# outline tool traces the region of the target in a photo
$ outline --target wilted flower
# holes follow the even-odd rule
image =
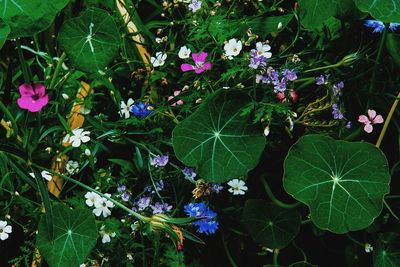
[[[29,110],[31,112],[37,112],[41,110],[43,106],[45,106],[48,102],[48,96],[45,92],[45,88],[43,84],[39,83],[35,83],[32,88],[32,85],[28,83],[25,83],[19,86],[19,90],[21,97],[17,99],[17,103],[20,108]]]

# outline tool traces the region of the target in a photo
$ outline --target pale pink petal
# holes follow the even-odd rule
[[[369,124],[370,122],[369,118],[364,115],[359,115],[359,117],[358,121],[365,124]]]
[[[205,62],[208,56],[209,55],[205,52],[201,52],[197,54],[193,53],[192,55],[192,59],[193,57],[194,62]]]
[[[45,95],[45,88],[43,84],[40,83],[35,83],[34,85],[36,95],[37,94],[41,97]]]
[[[23,96],[30,96],[35,94],[35,92],[34,92],[32,87],[31,84],[27,83],[25,83],[19,86],[19,91],[22,97]]]
[[[373,126],[371,124],[367,124],[364,126],[364,130],[368,133],[371,133],[373,130]]]
[[[181,100],[180,100],[176,102],[178,105],[181,105],[185,103]]]
[[[277,97],[280,99],[284,99],[285,97],[284,93],[280,92],[278,94],[277,92]]]
[[[174,93],[174,97],[175,96],[179,95],[181,91],[179,90],[175,90],[177,91],[174,91],[173,95]]]
[[[297,102],[298,96],[296,92],[292,89],[290,90],[290,94],[294,103],[296,103]]]
[[[381,115],[377,115],[373,121],[371,122],[376,123],[383,123],[383,121],[384,121],[382,116]]]
[[[376,114],[376,112],[377,111],[368,109],[368,114],[371,121],[375,118]]]
[[[195,69],[193,65],[187,64],[185,63],[181,65],[181,69],[183,72],[190,71]]]

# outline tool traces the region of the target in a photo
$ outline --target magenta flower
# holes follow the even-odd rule
[[[23,84],[19,86],[19,91],[21,95],[21,96],[17,101],[18,106],[23,109],[27,109],[31,112],[37,112],[41,110],[43,106],[45,106],[48,102],[48,96],[45,92],[45,88],[43,84],[39,83],[35,83],[32,88],[32,85],[28,83]]]
[[[369,119],[368,117],[364,115],[360,115],[358,121],[365,124],[364,129],[367,133],[371,133],[373,130],[373,124],[383,123],[384,120],[381,115],[376,115],[376,112],[377,111],[368,109],[368,113]]]
[[[192,57],[195,63],[195,65],[187,64],[185,63],[181,65],[181,70],[184,72],[194,70],[196,74],[198,74],[206,70],[211,69],[212,66],[210,62],[206,62],[206,58],[208,57],[208,53],[204,52],[201,52],[197,54],[195,53],[192,54]]]

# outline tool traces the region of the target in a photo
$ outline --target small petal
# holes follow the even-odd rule
[[[366,124],[364,127],[364,131],[368,133],[371,133],[373,130],[373,126],[370,124]]]
[[[368,113],[370,120],[373,120],[376,116],[376,112],[377,111],[368,109]]]
[[[193,65],[187,64],[185,63],[181,65],[181,69],[183,72],[190,71],[195,69]]]
[[[374,118],[373,123],[383,123],[383,121],[384,121],[382,116],[380,115],[378,115]]]

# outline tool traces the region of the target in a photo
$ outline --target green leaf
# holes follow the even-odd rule
[[[304,261],[300,261],[302,262],[298,262],[290,264],[288,267],[317,267],[317,265],[314,265]]]
[[[373,267],[400,267],[400,235],[397,233],[390,232],[386,233],[379,234],[377,243],[374,249],[373,260]]]
[[[298,2],[300,9],[300,21],[302,25],[306,28],[315,28],[319,26],[327,19],[332,16],[336,15],[337,5],[337,0],[299,0]]]
[[[54,20],[56,15],[68,4],[69,0],[59,0],[55,1],[51,0],[42,0],[38,1],[32,0],[0,0],[0,17],[11,27],[11,32],[8,37],[10,39],[20,37],[32,36],[34,34],[44,30],[49,27]]]
[[[246,94],[237,90],[219,90],[207,98],[195,112],[174,128],[172,135],[172,139],[174,151],[178,159],[188,166],[195,166],[199,175],[207,181],[218,182],[224,182],[230,179],[239,177],[244,175],[258,164],[260,157],[265,145],[265,138],[262,134],[262,129],[249,123],[248,116],[240,116],[241,111],[250,101],[250,97]]]
[[[43,255],[50,267],[65,267],[78,266],[84,262],[96,243],[97,233],[94,216],[90,210],[84,209],[80,209],[72,210],[64,205],[57,205],[53,207],[54,223],[54,237],[52,240],[49,236],[46,227],[46,220],[43,214],[39,223],[37,241],[37,245],[42,256]]]
[[[360,230],[370,225],[377,216],[381,213],[383,200],[383,196],[389,192],[390,175],[386,158],[380,150],[371,144],[363,142],[355,142],[337,141],[331,138],[319,135],[307,135],[300,138],[290,149],[284,163],[284,189],[295,198],[309,206],[312,220],[319,228],[328,230],[337,233]]]
[[[71,19],[65,22],[60,30],[58,38],[61,47],[63,48],[74,67],[85,72],[93,73],[103,69],[113,60],[119,49],[120,35],[113,19],[106,11],[96,8],[92,8],[84,12],[80,17]]]
[[[273,32],[279,32],[285,29],[286,27],[290,22],[292,20],[294,16],[293,14],[286,14],[288,15],[279,16],[257,17],[250,20],[246,20],[243,22],[246,26],[246,30],[251,27],[253,33],[260,35],[265,36]],[[282,26],[279,30],[278,27],[279,23],[282,23]]]
[[[398,67],[400,67],[400,35],[398,34],[389,33],[387,36],[386,42],[386,46],[389,53],[392,57],[393,61],[395,62]]]
[[[271,248],[281,249],[287,246],[296,236],[300,230],[301,218],[300,214],[294,209],[283,209],[277,206],[263,200],[251,199],[246,201],[241,219],[254,240],[264,246]]]
[[[355,3],[361,11],[370,13],[372,17],[373,17],[384,22],[391,22],[400,23],[400,0],[355,0]]]
[[[1,18],[0,21],[0,50],[4,44],[5,40],[6,42],[7,37],[10,32],[10,28]]]

